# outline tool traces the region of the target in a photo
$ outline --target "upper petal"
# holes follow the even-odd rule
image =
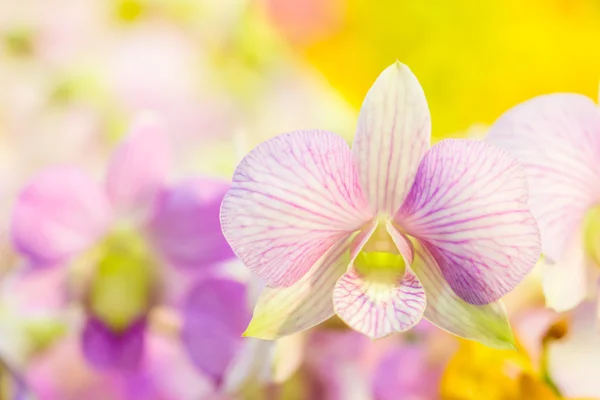
[[[428,251],[421,246],[417,246],[414,270],[423,285],[427,298],[427,307],[424,314],[425,318],[440,328],[463,338],[477,341],[489,347],[511,349],[515,348],[514,336],[504,306],[501,301],[479,306],[467,303],[457,296],[444,278],[438,264]]]
[[[595,103],[587,97],[576,94],[553,94],[535,98],[514,107],[498,119],[491,128],[487,141],[507,150],[517,158],[526,170],[529,187],[529,202],[532,213],[538,222],[542,238],[544,255],[555,261],[560,260],[569,246],[571,238],[580,230],[584,215],[589,207],[600,200],[600,121],[600,113]]]
[[[167,178],[171,162],[171,155],[168,140],[166,135],[156,121],[144,115],[135,122],[129,134],[113,154],[107,171],[106,182],[107,192],[112,203],[119,212],[132,215],[137,218],[145,218],[154,206],[155,201]]]
[[[61,263],[76,253],[84,250],[102,236],[108,227],[110,216],[110,206],[102,188],[90,177],[82,171],[74,167],[62,166],[44,170],[27,183],[19,195],[12,214],[11,229],[12,239],[16,250],[27,257],[32,264],[39,266],[53,265]]]
[[[166,189],[159,198],[155,212],[148,226],[149,233],[151,237],[163,256],[173,265],[184,267],[198,267],[235,257],[222,232],[219,219],[219,211],[221,203],[225,194],[230,187],[229,183],[217,179],[201,178],[195,178]]]
[[[234,357],[241,348],[243,339],[240,337],[250,317],[250,313],[246,300],[246,288],[242,283],[232,280],[221,278],[213,278],[199,282],[191,289],[184,304],[184,322],[182,330],[182,340],[194,364],[204,373],[220,384]]]
[[[369,91],[364,101],[359,115],[357,131],[353,146],[353,151],[361,182],[371,205],[378,211],[385,212],[391,215],[398,209],[413,183],[419,163],[429,147],[431,128],[430,114],[423,90],[417,79],[408,67],[397,62],[382,72]]]
[[[336,243],[361,227],[371,216],[353,164],[350,150],[342,138],[332,133],[323,131],[299,131],[278,136],[261,144],[242,160],[234,175],[231,189],[226,195],[221,208],[221,222],[224,234],[236,255],[253,271],[271,286],[289,286],[298,281],[322,255]]]
[[[413,187],[394,219],[409,234],[420,240],[431,253],[439,266],[444,277],[458,296],[472,304],[486,304],[495,301],[514,288],[533,267],[540,255],[540,240],[537,226],[527,207],[527,189],[523,170],[515,159],[504,151],[484,142],[461,140],[446,140],[432,147],[421,163]]]

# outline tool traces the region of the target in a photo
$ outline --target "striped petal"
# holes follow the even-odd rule
[[[553,261],[561,262],[569,249],[572,238],[578,234],[582,227],[584,215],[591,205],[600,202],[600,113],[595,103],[587,97],[576,94],[553,94],[535,98],[517,106],[507,112],[494,123],[487,139],[491,143],[508,151],[518,159],[526,170],[529,187],[529,202],[532,213],[538,222],[542,238],[544,255]]]
[[[463,338],[477,341],[487,346],[496,348],[507,349],[515,348],[514,338],[503,303],[500,301],[480,306],[469,304],[456,295],[444,278],[436,261],[426,249],[421,246],[416,246],[417,255],[413,268],[424,288],[427,299],[427,307],[424,314],[426,319],[440,328]]]
[[[378,339],[399,332],[403,332],[411,328],[421,320],[426,305],[425,294],[423,288],[416,275],[407,267],[404,276],[382,276],[378,274],[368,275],[359,274],[354,268],[343,275],[337,282],[333,292],[333,299],[335,312],[346,324],[355,330],[373,339]]]
[[[278,136],[261,144],[242,160],[234,175],[232,187],[225,197],[221,209],[221,223],[224,234],[235,253],[244,263],[270,286],[292,286],[336,243],[344,240],[371,218],[371,214],[359,183],[350,150],[344,140],[335,134],[323,131],[299,131]]]
[[[468,303],[481,305],[493,302],[514,288],[533,267],[540,255],[540,240],[537,226],[527,207],[527,189],[523,170],[515,159],[507,153],[484,142],[461,140],[445,140],[432,148],[422,161],[413,187],[394,219],[407,233],[421,241],[428,249],[439,266],[442,274],[457,295]]]
[[[408,67],[397,62],[383,71],[367,94],[359,114],[358,125],[353,147],[353,152],[357,165],[361,182],[371,205],[378,211],[391,215],[398,209],[413,183],[419,163],[429,147],[431,129],[430,114],[424,93],[417,79]]]
[[[350,263],[349,251],[353,239],[349,239],[336,245],[324,254],[308,273],[301,278],[297,283],[289,287],[268,288],[264,290],[259,299],[255,308],[253,318],[244,335],[263,339],[272,340],[308,329],[324,321],[334,315],[332,300],[332,295],[335,284],[342,274],[347,270]]]
[[[13,210],[11,232],[14,245],[17,251],[28,258],[31,264],[37,266],[51,266],[63,263],[76,254],[87,249],[106,232],[111,218],[110,205],[100,185],[82,171],[74,167],[62,166],[47,169],[35,176],[20,193]]]

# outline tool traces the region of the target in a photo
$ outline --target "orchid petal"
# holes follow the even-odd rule
[[[417,79],[408,67],[397,62],[382,72],[369,91],[364,101],[359,115],[357,131],[354,141],[353,152],[359,172],[360,181],[371,204],[379,212],[384,212],[392,215],[402,203],[414,180],[419,163],[429,147],[431,129],[430,114],[423,90]]]
[[[145,343],[145,338],[146,324],[145,320],[140,320],[132,324],[123,332],[115,332],[103,323],[98,318],[91,317],[86,322],[82,336],[82,341],[83,351],[88,361],[98,368],[107,369],[112,369],[133,370],[139,367],[143,354]]]
[[[424,314],[426,319],[440,328],[460,337],[471,340],[475,340],[487,346],[502,349],[516,349],[513,333],[503,303],[499,301],[480,306],[469,304],[457,296],[445,279],[436,261],[425,248],[417,246],[417,255],[413,269],[423,285],[427,299],[427,307]]]
[[[181,183],[165,190],[158,200],[156,210],[148,226],[151,238],[167,261],[176,266],[187,268],[207,265],[234,257],[233,253],[222,233],[219,218],[219,209],[223,198],[230,186],[228,183],[215,179],[197,178]]]
[[[576,94],[553,94],[534,98],[511,109],[498,119],[491,128],[487,141],[508,151],[520,161],[526,171],[529,187],[529,203],[531,210],[539,225],[542,238],[544,256],[556,262],[567,261],[564,256],[571,244],[571,238],[579,234],[585,213],[591,205],[600,201],[600,157],[600,113],[595,103],[587,97]]]
[[[338,281],[333,292],[333,299],[335,312],[346,324],[355,330],[373,339],[381,338],[397,332],[403,332],[411,328],[421,320],[426,304],[425,293],[416,275],[407,267],[403,277],[367,275],[363,276],[353,269],[344,274]]]
[[[110,218],[110,206],[100,186],[82,171],[76,168],[64,166],[50,168],[38,174],[24,188],[17,199],[12,218],[12,240],[17,251],[26,256],[34,266],[50,266],[65,262],[72,256],[86,249],[102,236],[107,230]]]
[[[514,288],[533,267],[540,255],[540,242],[538,228],[527,207],[527,190],[524,172],[515,159],[507,153],[484,142],[461,140],[445,140],[434,146],[422,161],[413,187],[394,219],[407,233],[421,241],[436,260],[444,277],[458,296],[470,304],[487,304],[495,301]]]
[[[289,287],[266,288],[260,296],[254,311],[254,316],[244,335],[264,339],[272,340],[308,329],[324,321],[334,315],[334,311],[331,297],[336,282],[347,269],[351,261],[349,255],[352,239],[350,238],[343,242],[337,244],[323,255],[319,261],[295,284]]]
[[[299,131],[278,136],[261,144],[242,160],[234,175],[232,187],[225,197],[221,210],[221,221],[224,234],[236,255],[254,272],[271,286],[292,286],[336,243],[344,240],[372,217],[358,181],[358,177],[352,162],[351,152],[343,139],[335,134],[323,131]]]
[[[144,116],[135,122],[128,137],[123,141],[118,149],[114,152],[108,168],[106,179],[106,188],[110,199],[117,210],[125,214],[132,214],[137,218],[146,218],[153,208],[157,197],[164,185],[170,168],[170,151],[167,137],[156,122]]]
[[[204,373],[220,385],[227,370],[242,344],[241,335],[250,317],[250,313],[246,301],[246,289],[242,283],[228,279],[218,278],[213,278],[201,281],[192,288],[184,304],[184,323],[182,331],[182,340],[194,364]]]

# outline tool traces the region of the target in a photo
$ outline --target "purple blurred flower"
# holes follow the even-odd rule
[[[190,275],[189,282],[178,290],[180,296],[208,266],[232,258],[232,253],[220,231],[218,215],[221,200],[229,185],[217,180],[196,178],[174,185],[167,184],[171,156],[168,142],[158,125],[148,120],[141,120],[133,127],[129,136],[113,154],[103,187],[76,166],[49,167],[33,178],[21,192],[15,205],[11,227],[14,246],[26,258],[32,269],[62,266],[83,269],[85,288],[83,298],[89,315],[82,334],[84,352],[90,361],[100,367],[134,368],[142,361],[145,334],[149,312],[158,305],[165,302],[164,289],[170,272],[163,265],[171,265]],[[235,326],[248,322],[244,319]]]
[[[225,197],[221,211],[223,231],[233,249],[245,264],[270,286],[259,299],[246,335],[273,339],[309,328],[336,314],[352,328],[374,339],[410,329],[424,317],[438,326],[455,334],[497,347],[513,347],[512,335],[500,297],[512,290],[531,269],[539,257],[539,231],[526,206],[527,192],[523,170],[509,154],[486,143],[462,140],[446,140],[430,148],[430,115],[423,91],[417,79],[406,66],[397,63],[384,70],[367,95],[359,115],[358,128],[352,151],[341,137],[327,131],[299,131],[278,136],[260,145],[244,158],[235,172],[232,187]]]

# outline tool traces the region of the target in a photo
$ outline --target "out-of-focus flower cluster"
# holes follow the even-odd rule
[[[452,6],[436,2],[388,2],[373,7],[369,1],[213,0],[24,0],[0,2],[0,399],[81,400],[208,400],[212,399],[351,400],[535,400],[600,398],[600,336],[595,331],[596,305],[586,301],[563,315],[546,309],[537,269],[505,299],[518,350],[500,350],[457,338],[423,320],[408,333],[372,341],[353,330],[336,316],[307,331],[270,341],[243,336],[264,283],[250,273],[234,255],[220,229],[219,210],[237,163],[257,144],[280,133],[315,127],[336,132],[349,141],[354,135],[360,102],[376,75],[397,57],[413,65],[428,95],[437,140],[454,132],[481,140],[495,117],[518,101],[546,91],[594,92],[600,72],[600,53],[590,46],[600,40],[600,9],[590,1],[531,3],[509,1],[503,6],[484,6],[469,0]]]

